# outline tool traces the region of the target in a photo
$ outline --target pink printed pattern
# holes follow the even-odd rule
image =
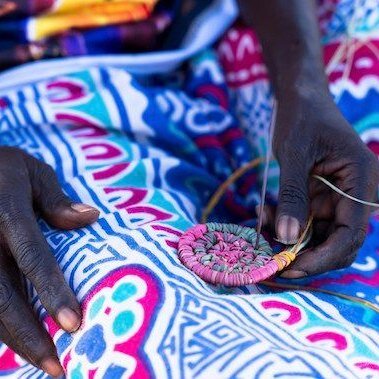
[[[263,62],[261,46],[255,33],[249,28],[243,27],[231,28],[219,45],[218,50],[220,61],[226,72],[226,78],[228,85],[232,88],[241,87],[259,80],[268,80],[268,75],[267,70]]]
[[[82,158],[83,164],[92,176],[94,182],[103,193],[114,211],[118,211],[135,221],[136,226],[151,225],[153,230],[162,231],[165,236],[164,240],[168,247],[173,248],[177,246],[179,231],[177,227],[170,225],[175,219],[174,213],[159,205],[155,198],[155,190],[148,189],[146,167],[132,152],[131,144],[125,138],[115,139],[113,133],[103,126],[103,121],[78,109],[88,102],[93,101],[93,95],[89,90],[86,82],[81,82],[77,79],[71,80],[68,77],[49,82],[46,86],[46,91],[53,110],[52,116],[56,122],[64,128],[78,145],[83,153]],[[138,177],[138,183],[133,182],[133,177]]]
[[[350,354],[356,368],[366,375],[377,375],[379,371],[379,367],[375,361],[361,361],[355,357],[356,351],[354,344],[354,339],[348,331],[344,327],[336,328],[336,324],[330,323],[326,323],[321,327],[317,327],[311,322],[315,311],[310,308],[306,309],[298,303],[296,295],[287,295],[281,299],[276,298],[271,295],[267,295],[260,301],[265,317],[291,328],[290,332],[302,336],[302,342],[318,348],[340,352],[349,356]]]
[[[109,368],[119,367],[119,372],[128,372],[128,377],[141,379],[150,377],[146,357],[141,355],[140,348],[150,332],[152,318],[160,301],[160,294],[159,283],[152,274],[137,267],[125,267],[110,274],[99,283],[95,287],[85,299],[82,305],[84,314],[82,327],[73,337],[72,341],[62,354],[61,359],[69,377],[73,377],[80,374],[84,377],[93,378],[103,378]],[[49,331],[57,342],[58,346],[65,333],[60,330],[52,319],[48,318],[46,322]],[[91,344],[91,338],[96,342],[96,347]]]

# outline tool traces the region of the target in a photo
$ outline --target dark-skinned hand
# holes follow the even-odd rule
[[[81,321],[81,311],[80,306],[74,294],[65,281],[64,277],[37,224],[36,211],[52,226],[63,229],[70,229],[83,227],[97,220],[99,213],[96,209],[84,204],[73,203],[62,191],[52,168],[16,148],[0,147],[0,316],[0,339],[22,357],[52,376],[59,376],[64,373],[57,357],[56,349],[50,336],[38,320],[26,298],[23,284],[23,276],[30,280],[36,290],[43,305],[47,311],[64,330],[72,332],[79,328]]]
[[[279,100],[273,145],[274,151],[280,165],[280,188],[275,220],[275,227],[278,238],[287,244],[297,240],[311,212],[314,217],[313,227],[314,231],[310,246],[281,276],[289,278],[298,278],[347,267],[354,261],[357,251],[363,243],[370,213],[370,207],[352,201],[334,192],[324,184],[313,178],[311,174],[317,174],[329,180],[346,193],[366,201],[375,201],[379,180],[378,159],[364,144],[339,111],[329,94],[317,88],[307,88],[302,94],[294,93]],[[265,220],[271,219],[266,213]]]

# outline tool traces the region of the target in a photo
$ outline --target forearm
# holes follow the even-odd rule
[[[253,27],[257,34],[261,43],[266,64],[267,64],[277,97],[287,95],[289,91],[308,91],[316,88],[327,89],[327,81],[325,76],[314,0],[239,0],[242,16],[247,24]]]

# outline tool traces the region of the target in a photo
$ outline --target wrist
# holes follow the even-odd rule
[[[322,67],[322,69],[315,67],[308,67],[303,70],[301,69],[296,72],[292,73],[291,70],[285,75],[278,75],[277,79],[273,82],[275,94],[279,103],[293,98],[296,99],[313,99],[321,97],[326,98],[331,98],[329,90],[327,78]]]

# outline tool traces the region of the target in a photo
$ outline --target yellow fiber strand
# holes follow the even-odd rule
[[[263,158],[256,158],[245,165],[236,170],[225,182],[221,184],[215,193],[213,194],[203,212],[201,220],[202,223],[206,223],[209,215],[213,210],[216,206],[230,185],[236,181],[249,170],[255,168],[263,162]]]

